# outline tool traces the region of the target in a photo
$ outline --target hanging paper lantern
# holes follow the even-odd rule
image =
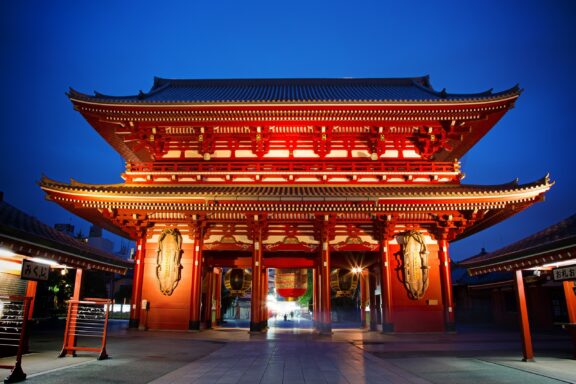
[[[307,269],[276,269],[275,276],[275,286],[277,294],[290,301],[298,298],[306,293],[307,289]]]
[[[229,290],[231,296],[235,296],[240,297],[244,295],[248,289],[250,289],[252,280],[252,276],[251,272],[245,269],[234,268],[227,271],[224,276],[224,283],[225,287]]]
[[[330,277],[330,285],[332,290],[336,292],[336,297],[349,297],[353,296],[357,288],[359,279],[359,274],[347,269],[338,268],[331,272]]]

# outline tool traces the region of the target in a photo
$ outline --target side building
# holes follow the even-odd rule
[[[51,200],[99,226],[137,242],[131,321],[155,329],[199,329],[202,323],[209,327],[212,307],[218,307],[221,267],[252,269],[251,330],[266,329],[267,268],[307,268],[313,275],[313,310],[316,327],[322,334],[331,332],[331,274],[336,269],[362,271],[363,302],[369,303],[371,326],[387,332],[440,331],[454,328],[454,316],[450,274],[449,242],[467,236],[495,224],[541,200],[551,184],[547,177],[528,184],[465,185],[458,160],[513,106],[520,93],[519,89],[463,95],[433,90],[427,77],[388,79],[266,79],[182,80],[156,79],[150,92],[131,96],[88,95],[72,90],[68,94],[75,109],[127,161],[122,184],[65,183],[43,177],[41,187]]]

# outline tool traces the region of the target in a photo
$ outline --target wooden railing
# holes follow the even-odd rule
[[[109,315],[109,308],[111,304],[111,300],[105,299],[86,299],[82,301],[74,300],[68,300],[68,311],[64,339],[64,344],[59,357],[64,357],[69,354],[75,356],[76,351],[90,351],[99,353],[98,359],[100,360],[108,358],[106,350],[107,327]]]
[[[169,177],[176,183],[180,177],[225,176],[232,180],[237,176],[263,176],[272,175],[297,177],[305,175],[312,176],[343,176],[350,177],[367,176],[390,177],[439,176],[456,181],[460,179],[459,164],[454,162],[398,161],[383,162],[363,161],[270,161],[180,161],[176,162],[156,161],[158,162],[134,163],[127,163],[126,170],[124,177],[128,183],[141,181],[153,181],[156,176]]]
[[[26,345],[26,339],[27,337],[26,328],[31,301],[32,297],[16,296],[11,295],[7,296],[0,296],[0,347],[7,350],[13,350],[16,357],[15,365],[0,365],[0,368],[12,370],[10,374],[3,382],[10,383],[22,381],[26,379],[26,374],[23,372],[21,364],[23,351]]]

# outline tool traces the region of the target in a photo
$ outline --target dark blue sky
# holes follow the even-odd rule
[[[525,91],[512,111],[461,160],[468,184],[500,184],[518,177],[521,183],[530,182],[550,173],[556,184],[543,202],[490,229],[452,245],[452,257],[457,260],[477,253],[482,246],[491,251],[554,223],[576,212],[574,158],[576,139],[576,9],[573,1],[322,1],[170,1],[149,3],[140,1],[0,1],[0,36],[2,87],[0,94],[0,153],[1,159],[0,187],[6,200],[49,224],[69,221],[86,232],[89,225],[45,199],[36,183],[43,173],[59,181],[72,178],[91,183],[118,183],[124,167],[122,158],[74,111],[64,93],[70,86],[80,91],[120,95],[133,94],[151,88],[153,76],[172,78],[336,77],[404,77],[430,74],[433,87],[451,92],[479,92],[493,87],[497,92],[519,83]]]

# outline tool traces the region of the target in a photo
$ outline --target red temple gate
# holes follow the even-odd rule
[[[382,331],[441,331],[454,327],[448,246],[449,242],[470,235],[500,221],[540,200],[551,185],[547,178],[532,183],[483,186],[461,184],[462,174],[458,160],[513,106],[521,91],[515,88],[499,93],[456,95],[433,90],[427,77],[400,79],[311,79],[179,80],[156,79],[150,92],[128,97],[90,96],[71,90],[69,96],[75,108],[126,160],[125,183],[113,185],[68,184],[44,178],[40,184],[51,200],[106,229],[138,241],[131,320],[135,327],[141,320],[141,301],[149,303],[147,327],[157,329],[200,329],[202,322],[209,327],[213,296],[219,287],[222,266],[252,270],[251,331],[266,329],[267,268],[310,268],[313,272],[314,321],[320,333],[331,333],[331,297],[330,276],[335,268],[359,268],[363,274],[363,302],[368,299],[372,317]],[[165,233],[176,237],[164,245]],[[403,241],[412,235],[416,242]]]

